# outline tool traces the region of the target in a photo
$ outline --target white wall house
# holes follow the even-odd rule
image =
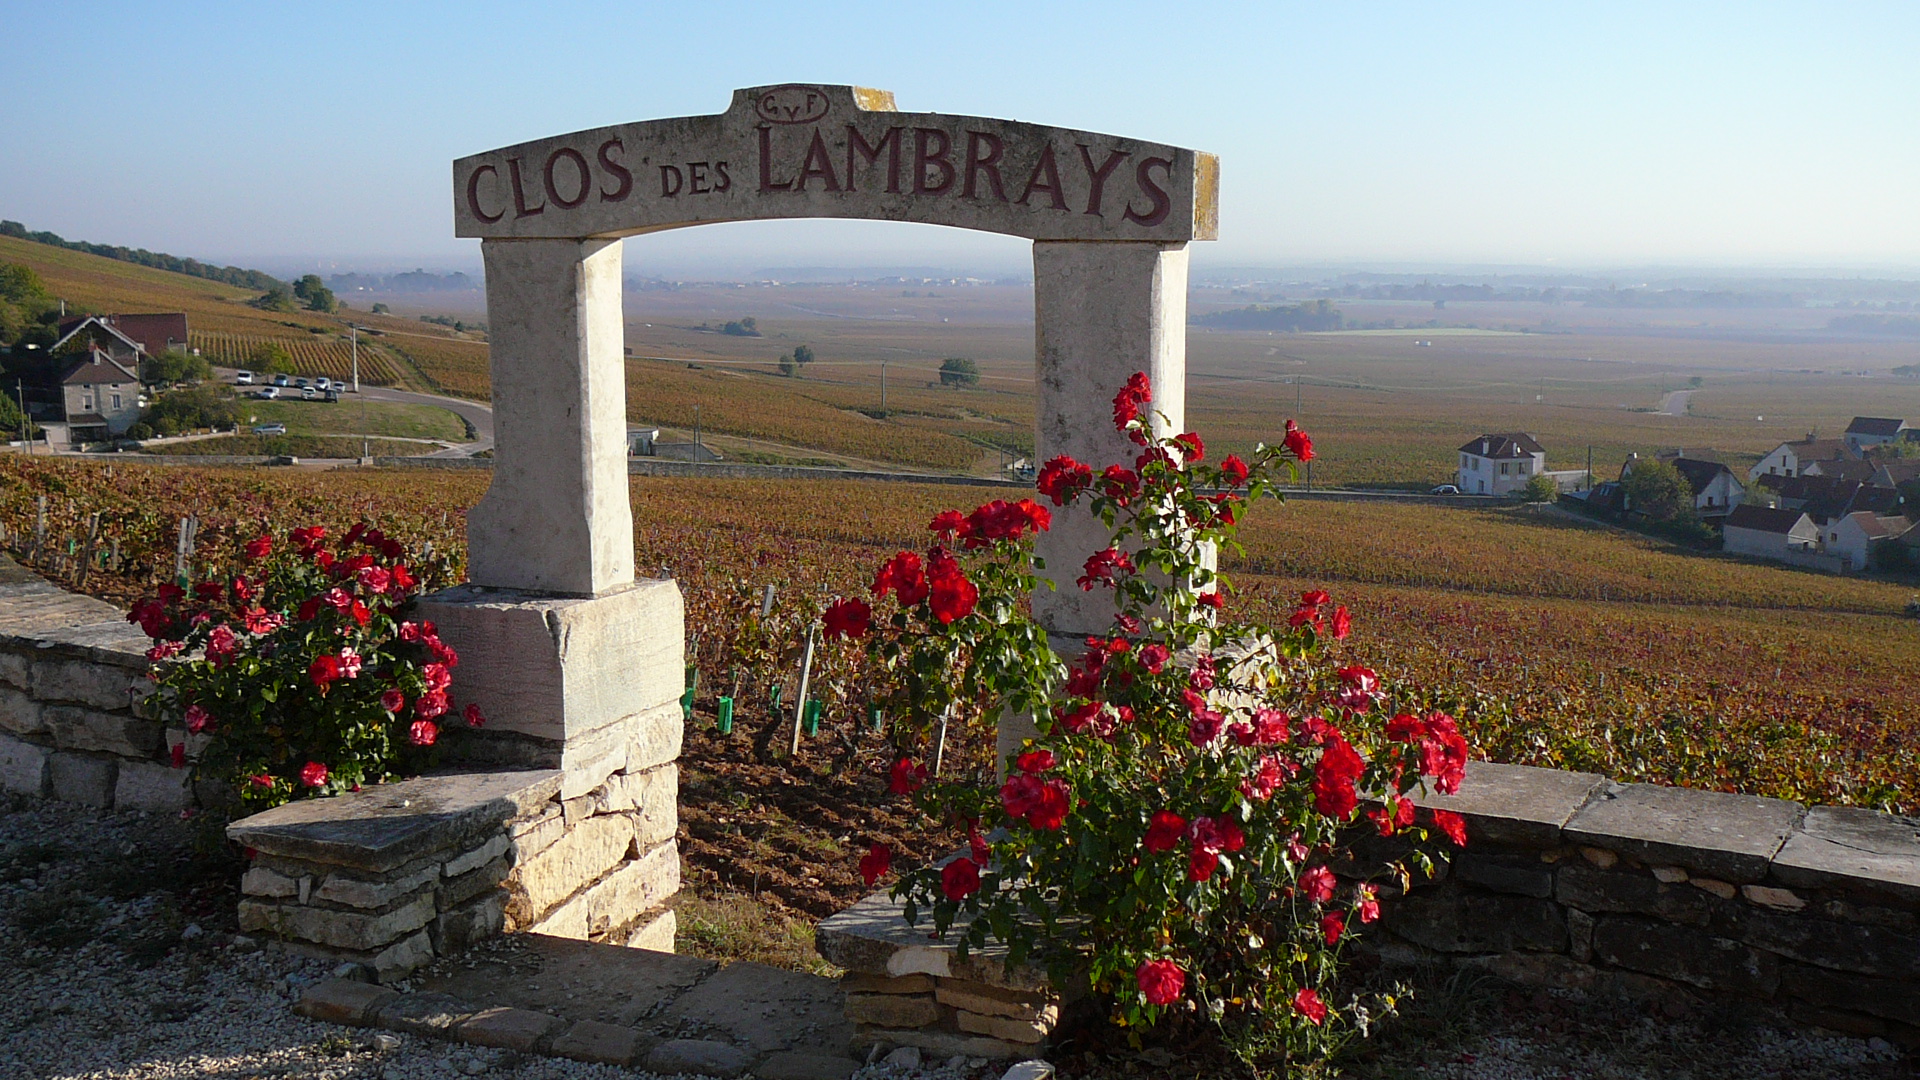
[[[1797,553],[1810,553],[1817,549],[1822,539],[1821,530],[1808,515],[1800,511],[1745,505],[1738,505],[1726,519],[1723,526],[1724,548],[1727,552],[1762,558],[1782,559]]]
[[[1680,457],[1669,460],[1695,491],[1695,510],[1703,517],[1721,517],[1727,515],[1745,499],[1746,489],[1727,466],[1718,462]]]
[[[1544,448],[1529,434],[1522,433],[1482,434],[1460,448],[1456,484],[1464,494],[1505,495],[1523,490],[1533,477],[1546,472]]]
[[[1894,442],[1904,438],[1904,433],[1912,429],[1906,420],[1896,418],[1854,417],[1843,436],[1844,442],[1857,454],[1870,447]]]
[[[1838,518],[1826,524],[1822,539],[1825,549],[1843,559],[1847,570],[1858,572],[1870,568],[1872,547],[1878,542],[1894,540],[1904,535],[1911,526],[1905,517],[1883,517],[1868,511],[1859,511]]]
[[[1808,439],[1795,442],[1782,443],[1749,470],[1749,480],[1756,480],[1764,474],[1791,477],[1804,475],[1810,466],[1817,472],[1819,462],[1857,460],[1859,455],[1841,439]]]

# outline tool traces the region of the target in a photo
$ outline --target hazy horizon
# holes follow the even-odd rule
[[[1723,273],[1920,274],[1920,141],[1907,136],[1920,95],[1920,7],[1896,4],[1485,6],[1463,14],[1413,6],[1211,5],[1170,21],[1152,4],[975,4],[959,17],[854,2],[800,10],[718,2],[698,9],[580,3],[528,9],[497,4],[404,8],[353,3],[294,9],[137,3],[101,10],[13,4],[10,22],[20,40],[87,42],[84,79],[65,48],[23,49],[9,73],[0,216],[68,237],[274,270],[477,270],[477,243],[452,237],[448,167],[454,157],[531,138],[631,120],[720,112],[735,87],[790,81],[852,83],[892,89],[903,109],[1001,116],[1171,142],[1221,155],[1221,241],[1194,245],[1194,269],[1303,266],[1710,270]],[[934,265],[1008,274],[1028,264],[1025,241],[931,226],[798,220],[702,227],[629,240],[628,273],[698,276],[775,265]]]

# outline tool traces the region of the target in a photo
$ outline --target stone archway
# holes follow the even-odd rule
[[[896,111],[891,93],[854,87],[792,84],[737,90],[726,113],[610,126],[525,143],[456,160],[452,172],[456,234],[483,240],[497,443],[492,486],[468,517],[470,583],[431,598],[428,612],[465,658],[453,688],[457,706],[478,702],[494,730],[562,768],[561,801],[599,790],[611,777],[671,768],[680,747],[683,611],[673,582],[635,581],[626,461],[621,238],[706,223],[795,218],[841,218],[930,223],[1030,238],[1034,243],[1037,404],[1036,456],[1121,461],[1133,448],[1109,423],[1108,404],[1133,371],[1150,373],[1157,409],[1176,433],[1184,423],[1187,243],[1216,236],[1217,160],[1211,155],[1140,140],[998,119]],[[1106,628],[1110,601],[1068,587],[1036,593],[1035,614],[1051,632],[1077,636]],[[1062,568],[1107,539],[1088,511],[1059,514],[1039,553]],[[631,860],[664,862],[671,839]]]

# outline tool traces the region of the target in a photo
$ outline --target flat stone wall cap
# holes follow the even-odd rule
[[[509,1049],[524,1053],[533,1052],[541,1039],[566,1022],[556,1016],[522,1009],[501,1007],[483,1010],[455,1029],[455,1036],[461,1041],[479,1045]]]
[[[294,1007],[296,1014],[318,1020],[354,1026],[370,1024],[374,1013],[386,1002],[398,996],[394,991],[376,985],[344,979],[328,979],[308,987]]]
[[[376,871],[389,870],[423,854],[460,843],[479,831],[525,813],[557,792],[561,774],[556,769],[439,775],[368,787],[357,793],[297,801],[243,819],[228,826],[227,835],[239,844],[273,855]]]
[[[1560,843],[1563,826],[1597,793],[1607,786],[1608,780],[1601,775],[1470,760],[1459,793],[1449,796],[1430,791],[1413,799],[1419,806],[1456,812],[1468,818],[1470,840],[1530,847],[1551,847]]]
[[[1695,873],[1736,883],[1751,883],[1764,879],[1773,858],[1804,815],[1805,808],[1796,802],[1684,788],[1638,784],[1613,786],[1587,803],[1564,827],[1566,840],[1627,854],[1650,863],[1683,867]]]
[[[1773,877],[1786,884],[1820,888],[1838,883],[1874,888],[1912,902],[1920,900],[1920,819],[1884,814],[1864,809],[1825,806],[1810,808],[1799,830],[1789,837],[1773,861]]]

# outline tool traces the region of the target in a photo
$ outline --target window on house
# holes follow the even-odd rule
[[[85,411],[91,411],[93,408],[93,399],[89,396],[83,396],[82,401],[82,409]]]
[[[111,395],[111,408],[114,410],[120,410],[122,407],[122,395],[116,393]]]
[[[1499,471],[1503,476],[1508,474],[1508,463],[1502,462]]]

